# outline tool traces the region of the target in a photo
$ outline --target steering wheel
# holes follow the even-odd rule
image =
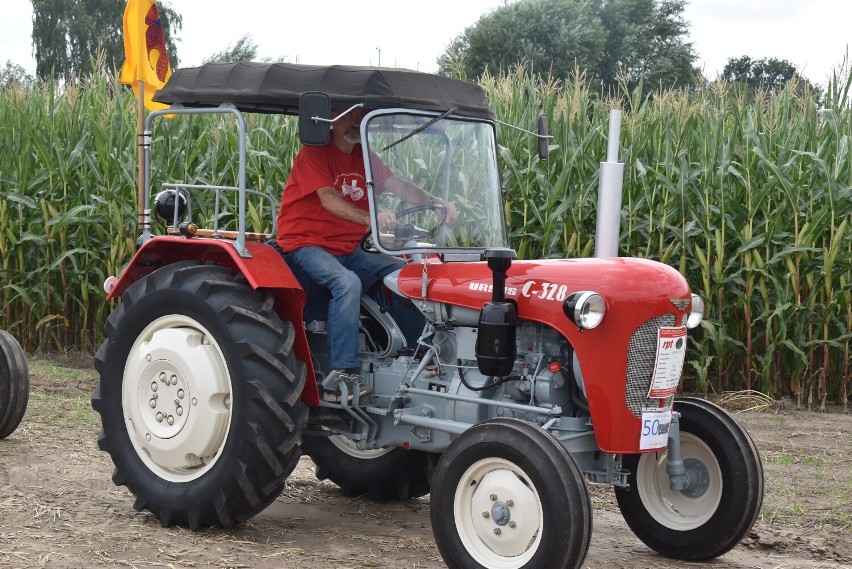
[[[435,211],[440,218],[437,224],[433,227],[429,229],[422,228],[410,223],[400,223],[390,228],[390,233],[392,234],[393,242],[402,244],[407,241],[428,237],[434,237],[439,229],[445,225],[448,213],[446,206],[439,204],[430,203],[411,207],[400,211],[395,214],[398,220],[402,217],[407,217],[422,211]],[[366,252],[373,253],[380,253],[372,244],[372,228],[368,228],[364,235],[359,242],[359,247]]]

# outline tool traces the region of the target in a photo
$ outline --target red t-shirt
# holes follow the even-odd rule
[[[351,154],[344,153],[332,141],[321,147],[303,146],[295,158],[291,172],[283,192],[277,219],[278,243],[285,252],[308,246],[318,246],[336,256],[352,253],[368,227],[337,217],[324,208],[316,192],[322,187],[333,187],[338,195],[365,211],[369,209],[363,156],[360,143],[355,146]],[[372,164],[374,179],[380,188],[391,173],[380,160],[373,156]]]

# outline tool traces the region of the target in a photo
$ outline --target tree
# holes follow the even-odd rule
[[[700,72],[694,65],[697,56],[691,44],[685,41],[689,31],[682,15],[687,0],[614,0],[605,2],[601,11],[601,16],[606,33],[606,42],[598,73],[601,78],[605,88],[612,89],[622,80],[630,90],[643,80],[646,91],[660,87],[679,87],[693,85]]]
[[[572,74],[576,63],[589,79],[598,83],[605,89],[612,89],[624,80],[631,89],[642,79],[649,90],[657,86],[692,85],[699,72],[693,65],[697,57],[691,43],[686,42],[688,28],[682,16],[686,0],[520,0],[512,4],[505,4],[483,17],[452,41],[438,61],[439,72],[461,74],[471,78],[479,77],[486,68],[495,73],[521,62],[529,63],[536,72],[566,78]]]
[[[209,57],[204,59],[203,63],[216,62],[260,61],[266,63],[282,63],[288,61],[287,56],[279,56],[276,58],[268,57],[258,58],[258,45],[253,40],[250,34],[244,34],[233,46],[229,44],[225,50],[213,54]]]
[[[229,44],[225,50],[213,54],[204,60],[204,63],[213,62],[227,62],[250,61],[254,60],[257,56],[258,46],[252,39],[250,34],[245,34],[232,46]]]
[[[92,71],[93,56],[102,55],[108,65],[119,68],[124,60],[123,29],[123,15],[127,0],[31,0],[33,7],[33,50],[36,61],[36,76],[41,79],[55,78],[66,81]],[[182,28],[182,17],[163,2],[157,2],[172,67],[176,67],[178,62],[174,33]]]
[[[772,91],[784,88],[787,83],[795,78],[799,82],[813,90],[821,91],[807,80],[800,76],[794,64],[787,60],[782,60],[775,58],[764,58],[757,60],[751,59],[748,55],[737,58],[730,58],[726,64],[720,77],[723,80],[744,85],[751,91],[762,90]]]
[[[438,59],[439,71],[445,74],[456,68],[469,78],[477,78],[487,70],[497,73],[523,61],[535,71],[542,74],[552,73],[555,77],[569,77],[576,62],[581,68],[595,72],[597,59],[603,48],[603,28],[595,9],[589,8],[599,0],[522,0],[511,4],[503,5],[481,19],[453,41],[443,55]]]
[[[26,85],[32,82],[32,78],[23,67],[14,63],[10,60],[8,60],[3,68],[0,68],[0,89],[9,88],[15,85]]]

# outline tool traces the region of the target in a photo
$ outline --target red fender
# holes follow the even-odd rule
[[[126,267],[108,292],[107,300],[111,300],[123,294],[132,284],[160,267],[181,261],[192,260],[223,266],[243,275],[252,289],[265,289],[272,293],[275,299],[275,309],[282,320],[292,322],[296,332],[294,348],[297,357],[307,366],[307,381],[301,397],[307,405],[319,406],[319,396],[303,321],[305,294],[302,288],[278,252],[263,243],[247,242],[246,246],[251,258],[242,258],[234,247],[232,241],[218,239],[188,238],[177,236],[156,236],[145,243]]]

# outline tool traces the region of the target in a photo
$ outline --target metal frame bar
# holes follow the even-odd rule
[[[146,119],[142,142],[144,159],[144,196],[145,210],[141,212],[143,220],[143,231],[139,241],[143,243],[151,238],[150,229],[151,222],[150,215],[150,178],[151,156],[150,148],[152,139],[151,126],[153,119],[164,116],[173,115],[214,114],[233,114],[237,122],[239,133],[239,158],[238,185],[235,189],[239,191],[238,206],[238,228],[237,239],[232,243],[239,255],[244,258],[252,258],[246,247],[245,230],[246,188],[246,124],[242,113],[234,106],[226,103],[214,108],[186,108],[181,105],[174,105],[168,109],[151,112]],[[217,191],[217,203],[219,194]]]

